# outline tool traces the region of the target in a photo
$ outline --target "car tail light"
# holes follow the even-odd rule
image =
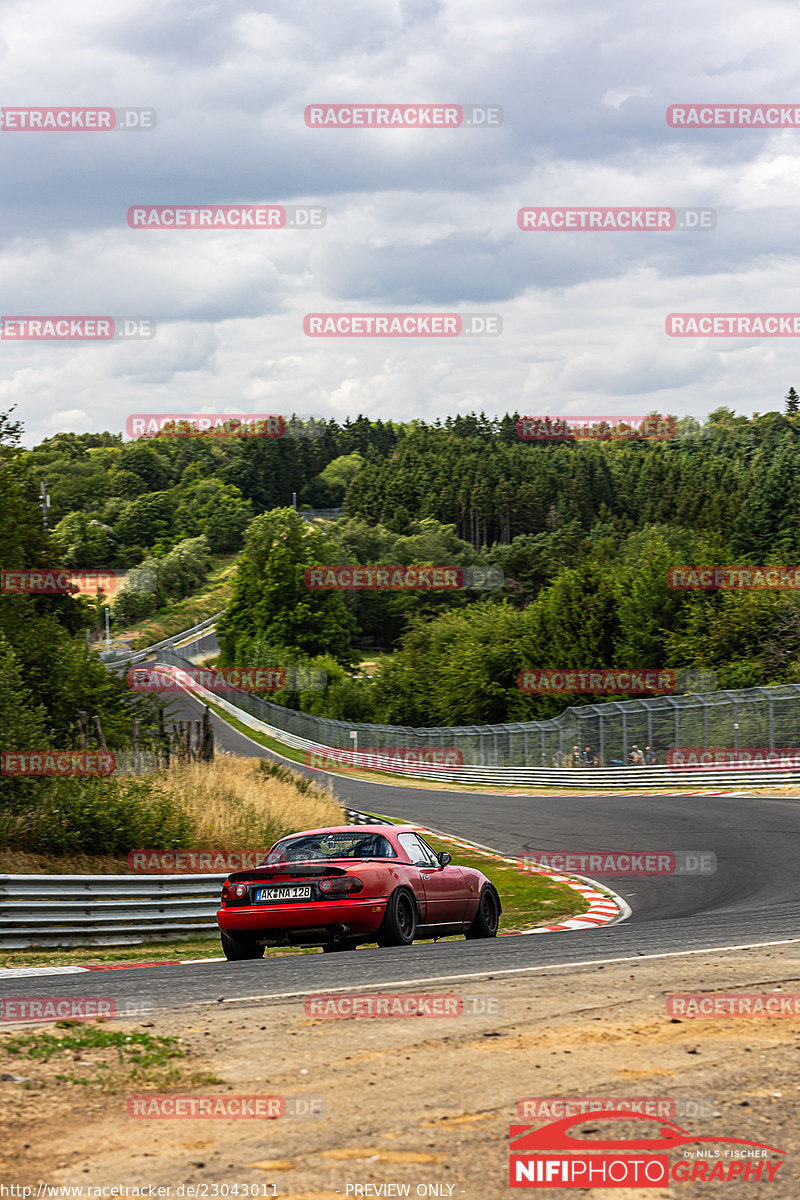
[[[228,882],[224,882],[222,889],[221,901],[223,906],[227,904],[234,904],[246,896],[247,892],[247,888],[245,884],[235,884]]]
[[[360,892],[362,891],[364,886],[362,880],[356,877],[347,876],[330,879],[326,878],[320,881],[319,886],[320,891],[324,896],[335,895],[343,895]]]

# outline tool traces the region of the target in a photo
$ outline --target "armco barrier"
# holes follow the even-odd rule
[[[119,665],[132,665],[139,662],[160,650],[181,646],[194,635],[211,629],[222,615],[221,611],[188,629],[136,652],[102,651],[99,656],[104,663],[111,667]]]
[[[134,943],[162,936],[185,937],[201,933],[213,933],[216,928],[215,916],[224,875],[83,875],[0,875],[0,947],[93,945]]]
[[[217,928],[215,918],[224,874],[199,874],[143,875],[0,875],[0,948],[24,948],[36,946],[118,945],[162,938],[179,939],[199,934],[213,935]],[[390,823],[355,810],[344,809],[348,824]]]

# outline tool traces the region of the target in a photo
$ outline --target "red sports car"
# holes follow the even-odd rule
[[[416,939],[463,934],[468,938],[496,937],[502,905],[494,885],[478,870],[452,864],[449,852],[435,853],[415,826],[357,825],[306,831],[288,836],[276,842],[258,868],[232,873],[224,883],[217,919],[227,960],[261,958],[266,945],[322,946],[324,951],[351,950],[361,943],[374,942],[381,946],[409,945]]]

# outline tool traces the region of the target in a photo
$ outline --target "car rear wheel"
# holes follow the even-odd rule
[[[379,946],[410,945],[414,940],[417,922],[415,901],[408,891],[399,889],[391,895],[378,933],[377,940]]]
[[[500,910],[497,898],[492,887],[485,886],[480,897],[477,912],[465,935],[467,939],[491,938],[496,937],[498,931]]]
[[[221,942],[223,951],[227,960],[231,961],[263,958],[264,952],[264,947],[260,945],[251,937],[247,935],[221,930]]]

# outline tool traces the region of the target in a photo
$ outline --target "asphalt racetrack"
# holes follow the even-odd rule
[[[718,871],[709,875],[599,879],[625,899],[633,912],[628,920],[599,929],[501,938],[487,942],[456,941],[389,949],[365,948],[346,955],[302,955],[254,961],[193,963],[35,977],[37,996],[105,995],[121,1003],[149,1002],[157,1008],[177,1008],[200,1002],[228,1002],[397,984],[416,985],[545,971],[568,975],[582,965],[800,940],[800,873],[796,862],[800,837],[800,797],[648,795],[584,796],[506,796],[382,785],[326,774],[338,797],[354,807],[398,817],[493,848],[510,856],[533,851],[714,851]],[[250,757],[273,757],[254,742],[213,717],[218,749]],[[197,719],[203,706],[184,693],[173,702],[174,718]],[[3,973],[6,996],[30,994],[31,978]]]

